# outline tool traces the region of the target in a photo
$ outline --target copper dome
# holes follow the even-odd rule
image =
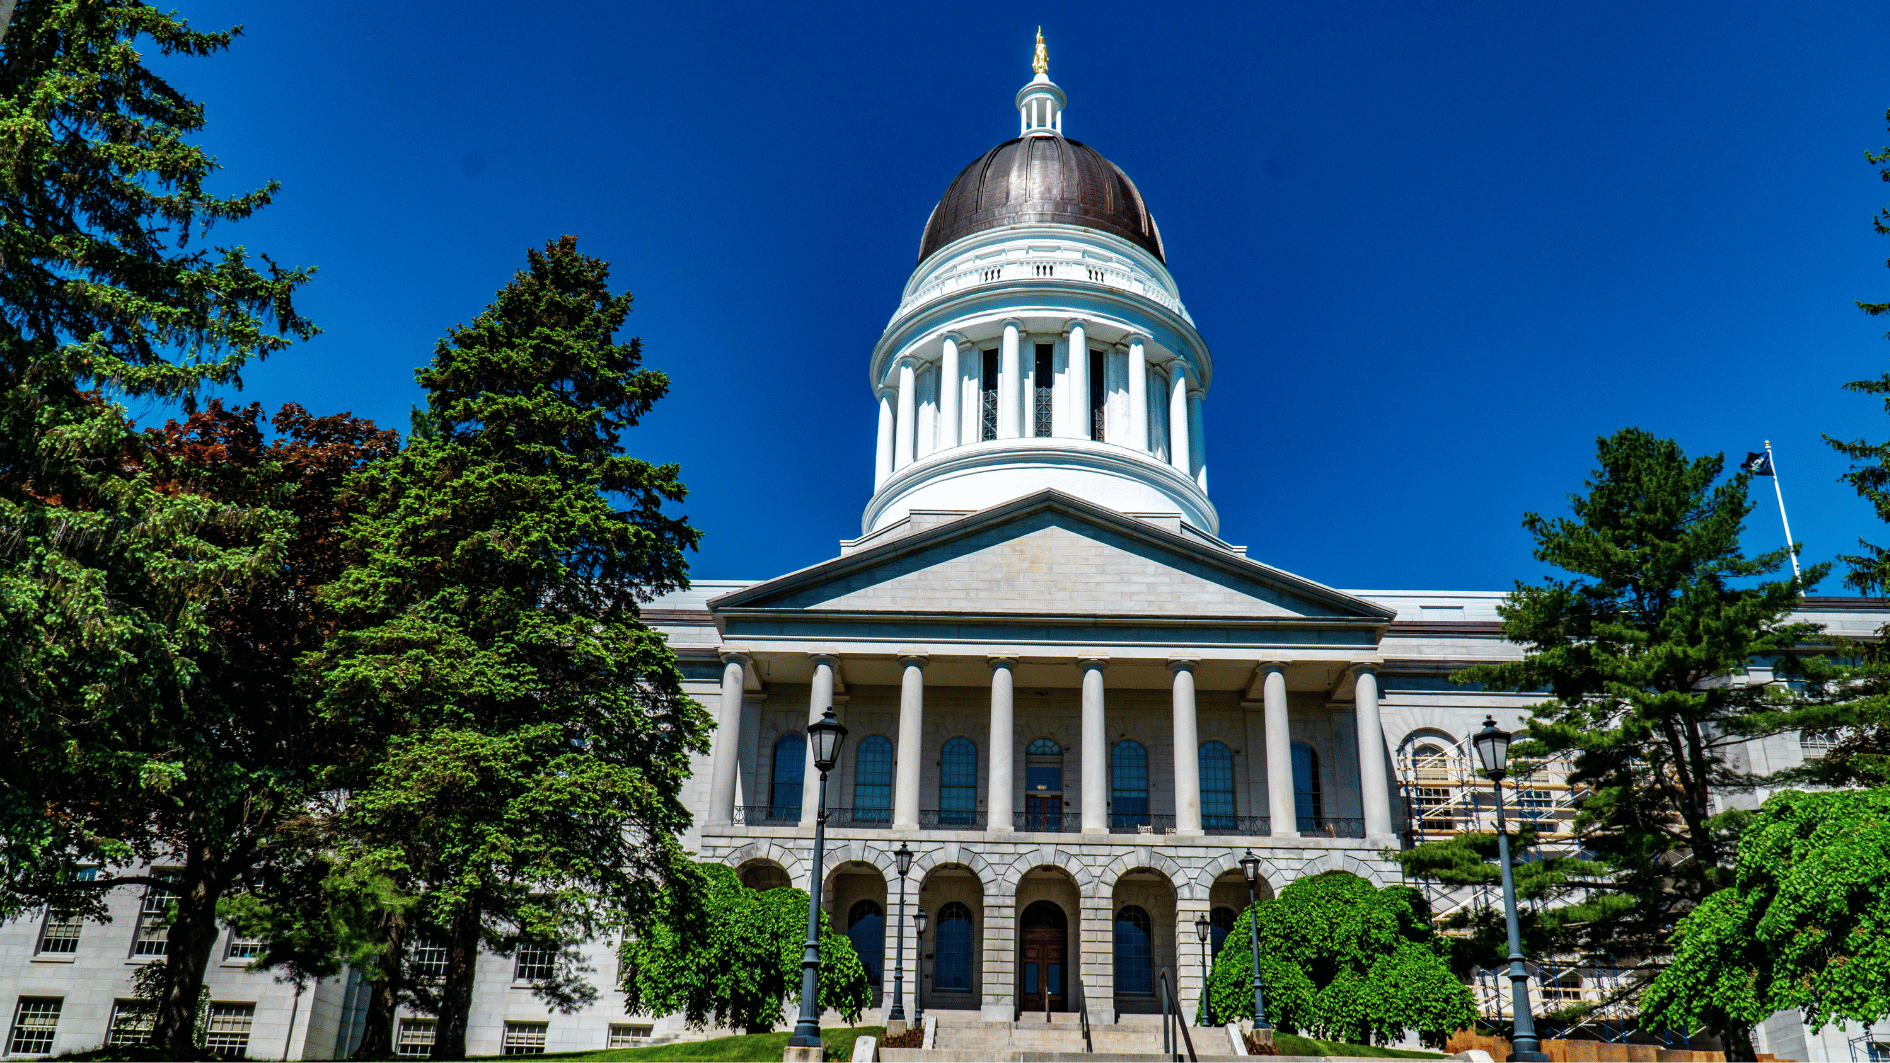
[[[1064,224],[1096,229],[1126,239],[1165,261],[1159,230],[1138,190],[1123,171],[1086,144],[1058,136],[1033,136],[1003,142],[966,167],[951,183],[927,222],[918,258],[921,262],[944,245],[969,234],[1011,225]]]

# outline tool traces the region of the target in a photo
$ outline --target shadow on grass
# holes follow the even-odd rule
[[[739,1063],[780,1063],[792,1030],[784,1030],[765,1034],[742,1035],[633,1048],[572,1053],[549,1054],[533,1058],[549,1060],[577,1060],[611,1063],[615,1061],[735,1061]],[[855,1040],[860,1036],[884,1037],[884,1026],[823,1028],[822,1035],[828,1059],[850,1060]],[[468,1057],[488,1059],[513,1059],[518,1057]]]
[[[1274,1043],[1281,1055],[1338,1056],[1351,1056],[1385,1058],[1436,1059],[1444,1058],[1443,1054],[1425,1051],[1407,1050],[1326,1041],[1289,1034],[1275,1033]]]

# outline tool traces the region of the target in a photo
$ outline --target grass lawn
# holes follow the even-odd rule
[[[533,1058],[594,1061],[605,1063],[612,1061],[737,1061],[741,1063],[778,1063],[782,1058],[792,1031],[782,1030],[766,1034],[742,1035],[635,1048],[537,1056]],[[861,1026],[848,1028],[822,1028],[822,1035],[829,1057],[851,1059],[855,1039],[861,1036],[884,1037],[884,1026]]]
[[[1330,1042],[1289,1034],[1275,1033],[1274,1043],[1283,1055],[1380,1057],[1385,1058],[1438,1059],[1444,1057],[1439,1053]]]

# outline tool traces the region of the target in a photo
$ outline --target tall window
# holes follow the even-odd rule
[[[1092,350],[1088,352],[1089,358],[1089,395],[1090,439],[1102,442],[1105,438],[1107,382],[1107,357],[1104,351]]]
[[[969,992],[973,989],[974,927],[970,911],[963,903],[952,902],[943,906],[937,919],[934,943],[935,960],[933,990],[943,992]]]
[[[800,816],[806,757],[806,741],[804,735],[797,732],[790,732],[779,737],[774,745],[771,805],[767,815],[770,820],[798,820]]]
[[[1062,829],[1063,756],[1059,744],[1050,738],[1038,738],[1027,745],[1025,773],[1025,822],[1023,829],[1034,831],[1058,831]]]
[[[876,989],[882,983],[885,919],[880,905],[873,900],[862,900],[854,904],[849,914],[847,935],[869,977],[870,984]]]
[[[115,1046],[144,1045],[149,1044],[155,1021],[155,1011],[152,1005],[136,1000],[119,999],[114,1001],[106,1043]]]
[[[940,825],[970,825],[975,821],[977,786],[977,751],[975,743],[962,735],[947,741],[942,749],[939,791]]]
[[[999,351],[994,348],[982,352],[980,399],[980,440],[994,440],[997,435],[999,369]]]
[[[415,946],[411,951],[410,958],[411,977],[420,984],[436,984],[444,981],[447,963],[447,951],[445,947],[422,943]]]
[[[430,1058],[437,1033],[437,1020],[424,1018],[401,1018],[399,1025],[399,1033],[396,1045],[396,1055],[402,1057]]]
[[[1146,750],[1140,743],[1131,739],[1123,739],[1113,747],[1111,762],[1112,791],[1111,802],[1111,827],[1133,827],[1150,823],[1148,796],[1148,764]]]
[[[1427,744],[1417,748],[1412,755],[1415,783],[1415,798],[1418,829],[1426,831],[1454,832],[1456,824],[1450,808],[1452,790],[1448,784],[1451,780],[1451,769],[1446,751],[1439,745]]]
[[[1223,906],[1212,908],[1210,915],[1210,941],[1211,955],[1216,956],[1235,925],[1237,914],[1233,909]]]
[[[892,803],[893,746],[886,736],[872,735],[862,740],[856,749],[854,760],[854,776],[853,817],[856,822],[889,822]]]
[[[255,1012],[254,1003],[211,1003],[204,1045],[206,1049],[222,1059],[241,1059],[246,1056]]]
[[[515,982],[541,983],[550,981],[554,977],[557,955],[557,950],[527,945],[519,948],[515,955]]]
[[[147,888],[141,907],[133,952],[134,956],[166,956],[171,907],[178,894],[164,886],[152,886]],[[159,871],[159,877],[167,879],[172,878],[175,872]]]
[[[49,909],[40,936],[37,951],[43,954],[72,954],[76,951],[84,919],[76,914]],[[80,868],[76,876],[80,881],[90,881],[96,878],[97,868]]]
[[[1038,437],[1048,437],[1052,435],[1053,425],[1054,360],[1053,355],[1054,345],[1045,343],[1035,344],[1035,357],[1033,394],[1034,400],[1034,435]]]
[[[1320,829],[1323,818],[1322,793],[1316,752],[1309,744],[1296,742],[1291,744],[1291,752],[1296,811],[1299,831],[1315,831]]]
[[[1199,758],[1200,794],[1204,828],[1210,830],[1232,830],[1236,828],[1233,755],[1229,747],[1218,741],[1210,741],[1200,747]]]
[[[20,997],[17,1002],[13,1028],[8,1043],[8,1053],[23,1055],[47,1055],[51,1053],[62,1005],[62,998],[46,998]]]
[[[1150,994],[1154,993],[1152,936],[1152,925],[1147,913],[1138,906],[1130,905],[1120,909],[1115,918],[1114,947],[1115,988],[1118,993],[1135,994]]]
[[[543,1022],[507,1022],[503,1026],[502,1055],[544,1055],[548,1024]]]

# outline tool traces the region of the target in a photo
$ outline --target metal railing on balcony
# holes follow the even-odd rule
[[[965,830],[969,831],[982,830],[986,828],[987,817],[985,812],[974,810],[923,810],[919,811],[919,825],[921,829],[936,830]]]
[[[761,826],[797,826],[801,817],[801,809],[797,806],[735,806],[732,811],[732,823],[736,825]]]
[[[1271,816],[1243,816],[1203,815],[1203,826],[1205,833],[1211,835],[1229,835],[1266,836],[1271,834]]]
[[[1052,833],[1079,833],[1081,828],[1080,813],[1049,813],[1013,812],[1013,829],[1019,832]]]
[[[1363,818],[1343,818],[1298,816],[1298,832],[1300,837],[1359,838],[1365,838],[1365,822]]]
[[[1109,833],[1114,834],[1149,834],[1162,835],[1175,833],[1177,817],[1170,815],[1136,814],[1111,814],[1109,818]]]
[[[862,828],[877,829],[890,827],[892,820],[892,808],[830,808],[828,822],[829,828]]]

